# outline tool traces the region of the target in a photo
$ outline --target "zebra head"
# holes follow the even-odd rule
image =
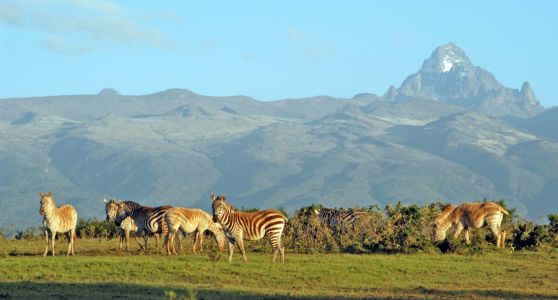
[[[104,200],[105,204],[106,220],[110,222],[113,222],[117,216],[118,210],[118,206],[117,202],[113,199],[112,199],[109,201],[108,202],[105,198]]]
[[[437,242],[438,241],[444,240],[446,237],[446,232],[442,230],[441,229],[440,223],[437,221],[435,221],[432,226],[432,234],[433,240]]]
[[[213,194],[211,194],[211,198],[213,202],[212,207],[213,217],[213,221],[216,222],[220,222],[223,218],[224,215],[231,210],[231,206],[226,202],[226,197],[221,195],[216,196]]]
[[[54,200],[52,197],[52,193],[49,191],[48,193],[44,194],[41,192],[39,192],[40,202],[41,205],[39,211],[40,215],[46,216],[48,210],[49,210],[55,205]]]

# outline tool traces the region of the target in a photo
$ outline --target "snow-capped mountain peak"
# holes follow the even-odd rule
[[[472,65],[469,59],[466,55],[464,51],[452,43],[450,43],[437,47],[433,52],[429,59],[425,60],[421,69],[422,72],[426,72],[445,73],[451,71],[452,68],[457,65],[466,66]]]

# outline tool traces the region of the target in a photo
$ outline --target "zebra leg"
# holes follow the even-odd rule
[[[163,243],[163,247],[166,249],[167,255],[170,255],[170,251],[171,251],[169,240],[170,242],[171,236],[170,237],[172,230],[169,230],[165,236],[165,239]]]
[[[199,233],[200,236],[199,241],[199,249],[201,254],[203,254],[203,243],[204,239],[205,231],[203,231]]]
[[[496,238],[496,247],[500,247],[501,243],[501,231],[498,225],[495,224],[490,227],[490,228]]]
[[[492,231],[492,232],[496,238],[496,247],[499,248],[502,243],[502,234],[499,226],[495,224],[491,226],[490,227],[490,231]]]
[[[277,255],[281,250],[280,240],[275,236],[274,235],[267,232],[266,235],[270,240],[272,248],[273,254],[272,258],[272,262],[275,263]]]
[[[467,246],[468,245],[470,244],[470,234],[469,229],[464,229],[464,235]]]
[[[229,263],[233,262],[232,261],[232,256],[233,256],[235,240],[230,238],[228,239],[229,243]]]
[[[144,247],[145,245],[144,251],[148,251],[148,235],[145,231],[144,234]]]
[[[56,231],[52,231],[51,234],[52,250],[52,256],[55,256],[55,245]]]
[[[125,231],[121,229],[119,241],[119,250],[122,250],[124,237],[125,237]]]
[[[196,254],[197,254],[197,250],[196,252],[198,245],[199,239],[199,235],[200,231],[198,230],[196,230],[194,240],[193,249],[193,253]]]
[[[48,229],[45,229],[46,242],[46,246],[45,251],[43,254],[43,258],[44,257],[48,254],[49,246],[49,233]]]
[[[464,228],[464,226],[460,223],[458,223],[456,229],[454,233],[454,237],[456,240],[459,236],[459,235]]]
[[[501,243],[500,247],[503,248],[505,248],[505,241],[507,232],[505,230],[501,230]]]
[[[76,230],[74,227],[71,231],[71,238],[70,236],[71,242],[71,255],[74,256],[74,251],[75,239],[77,238],[76,234]]]
[[[125,237],[126,248],[127,253],[129,250],[129,246],[130,232],[131,231],[127,230],[123,233],[125,234],[124,239]],[[122,248],[122,244],[121,247],[119,248]]]
[[[155,245],[157,253],[160,253],[159,244],[160,235],[157,233],[153,236],[155,236]]]
[[[71,254],[71,244],[72,238],[71,231],[70,231],[66,234],[65,234],[68,240],[68,244],[67,255],[65,256],[70,256]]]
[[[177,232],[178,242],[179,246],[179,250],[182,254],[183,249],[182,242],[182,234],[179,232]]]
[[[236,242],[236,243],[238,246],[243,258],[243,260],[246,264],[247,261],[247,258],[244,247],[243,242],[243,238],[235,238]]]
[[[137,233],[135,236],[135,239],[138,244],[140,248],[140,250],[143,250],[143,246],[140,239],[141,235],[141,233]]]
[[[175,242],[176,232],[174,231],[169,231],[170,239],[168,243],[170,244],[166,246],[172,249],[172,254],[177,255],[179,255],[178,254],[175,247]]]

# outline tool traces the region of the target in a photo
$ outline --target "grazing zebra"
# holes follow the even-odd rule
[[[114,220],[115,224],[120,227],[121,231],[120,236],[120,240],[119,249],[121,250],[123,246],[124,239],[126,243],[126,251],[129,251],[129,243],[130,233],[139,231],[134,221],[131,217],[127,217],[123,218],[117,216]],[[104,199],[106,215],[106,220],[110,222],[109,211],[113,210],[116,211],[117,207],[116,201],[113,199],[110,200]],[[137,235],[136,238],[137,241]]]
[[[322,208],[320,209],[315,209],[314,212],[318,217],[320,221],[330,227],[339,226],[346,224],[352,224],[360,217],[366,213],[363,211],[343,211],[338,209],[328,208]]]
[[[445,239],[447,230],[455,225],[456,229],[454,235],[456,239],[463,230],[466,243],[470,244],[469,229],[477,229],[482,227],[486,223],[496,237],[496,246],[504,249],[505,245],[506,231],[501,229],[501,223],[504,215],[510,214],[506,210],[496,203],[492,202],[485,202],[481,203],[465,203],[458,206],[451,205],[445,208],[435,221],[433,227],[434,240],[439,241]]]
[[[177,254],[174,244],[174,237],[179,230],[184,234],[196,231],[195,240],[193,247],[194,255],[199,245],[200,253],[203,253],[203,237],[206,230],[208,230],[214,234],[220,250],[221,252],[223,250],[226,238],[222,226],[218,223],[213,222],[212,217],[204,211],[200,209],[180,208],[175,207],[168,210],[166,217],[167,224],[169,229],[165,238],[165,243],[168,254]]]
[[[49,244],[49,231],[51,236],[52,250],[52,256],[55,256],[55,239],[57,233],[67,233],[68,243],[69,241],[67,255],[74,255],[74,244],[76,237],[77,211],[70,205],[64,205],[58,208],[57,207],[51,192],[44,194],[39,191],[40,202],[41,206],[38,213],[44,217],[43,224],[45,229],[46,243],[46,248],[43,257],[44,257],[48,254]]]
[[[275,262],[277,254],[281,253],[281,262],[284,262],[284,249],[281,244],[281,235],[286,223],[287,219],[285,215],[279,211],[275,210],[267,210],[255,212],[237,212],[226,200],[226,196],[216,196],[211,193],[213,216],[213,220],[221,224],[229,240],[229,262],[232,262],[232,257],[235,243],[237,244],[243,257],[244,262],[247,262],[243,241],[244,239],[249,240],[259,240],[266,236],[270,239],[273,251],[272,262]]]
[[[129,217],[133,219],[137,227],[137,233],[144,236],[144,250],[148,250],[148,245],[147,243],[149,235],[154,234],[156,241],[156,248],[159,250],[158,246],[159,242],[159,233],[166,234],[168,229],[165,218],[166,213],[172,206],[165,206],[155,207],[143,206],[138,203],[131,201],[119,201],[106,208],[107,218],[108,221],[113,221],[118,218],[123,219]]]

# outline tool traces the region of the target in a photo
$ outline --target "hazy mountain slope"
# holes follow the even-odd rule
[[[490,73],[472,65],[466,56],[451,45],[454,56],[446,56],[448,45],[438,48],[419,72],[410,76],[399,89],[391,88],[384,97],[361,93],[347,100],[325,96],[265,102],[242,96],[214,97],[200,95],[184,89],[174,89],[142,96],[119,95],[115,90],[105,89],[97,95],[59,96],[18,99],[0,99],[0,206],[0,226],[15,224],[18,228],[40,224],[37,192],[52,190],[59,204],[72,203],[78,210],[80,217],[103,216],[102,197],[137,200],[148,205],[177,205],[209,209],[209,192],[224,193],[239,207],[282,207],[290,211],[303,205],[322,203],[328,206],[355,206],[384,205],[395,201],[428,202],[440,198],[454,202],[472,201],[484,198],[504,198],[510,205],[535,218],[558,209],[558,143],[553,130],[557,118],[555,109],[524,119],[542,110],[528,84],[519,91],[503,87]]]
[[[548,138],[558,142],[558,108],[555,107],[544,112],[529,119],[509,118],[506,119],[509,123],[524,130],[540,136]]]

